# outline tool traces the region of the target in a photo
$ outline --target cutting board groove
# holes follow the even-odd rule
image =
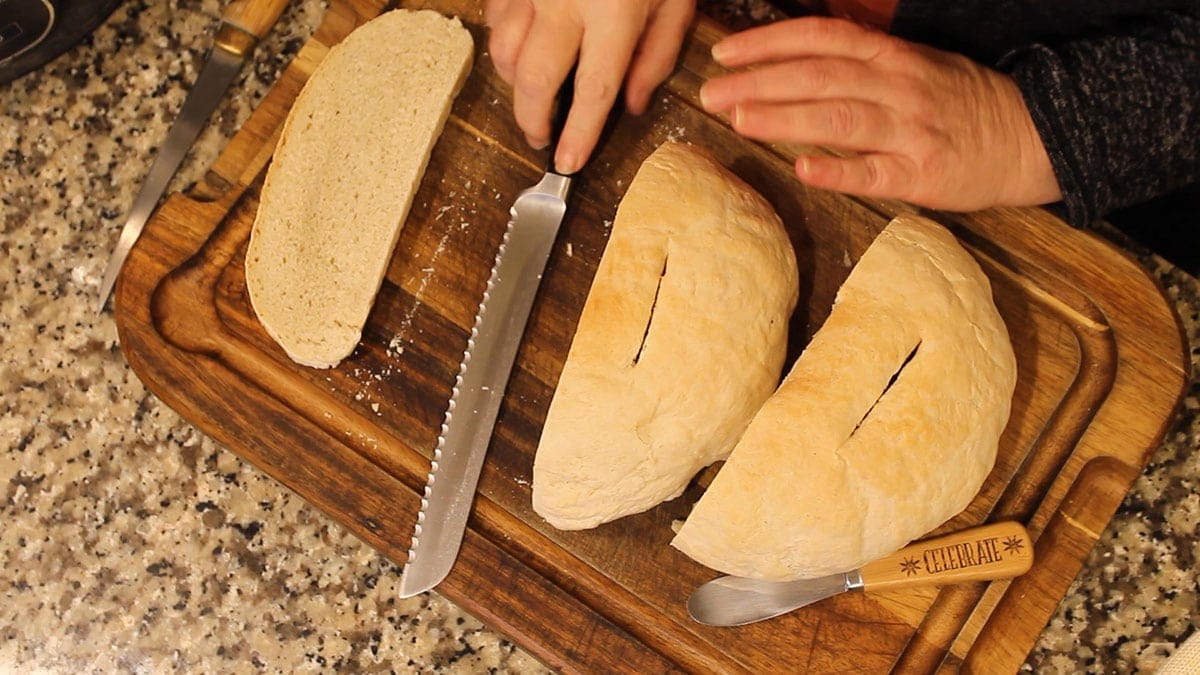
[[[532,513],[529,482],[538,436],[617,205],[641,161],[662,141],[678,139],[703,145],[770,200],[786,222],[801,268],[801,301],[791,326],[788,358],[795,358],[827,315],[834,295],[853,264],[892,215],[913,207],[804,189],[791,176],[792,148],[746,143],[697,105],[697,89],[718,67],[706,56],[723,29],[702,18],[686,42],[682,64],[645,116],[621,116],[599,154],[580,177],[539,293],[500,414],[459,562],[439,590],[552,666],[567,671],[697,672],[1014,670],[1026,655],[1175,411],[1187,379],[1182,332],[1160,290],[1138,266],[1114,248],[1038,209],[1001,209],[975,214],[925,213],[950,227],[987,273],[1017,352],[1019,379],[997,466],[972,504],[934,534],[1001,519],[1022,520],[1035,536],[1038,558],[1031,573],[1011,582],[837,597],[769,622],[725,630],[689,621],[683,603],[693,587],[714,575],[668,546],[671,521],[684,517],[705,483],[697,479],[681,497],[647,512],[585,532],[557,532]],[[123,351],[145,385],[186,418],[287,485],[397,562],[404,561],[426,471],[466,338],[514,196],[537,179],[543,158],[527,148],[511,121],[509,94],[486,58],[479,3],[457,0],[406,3],[461,16],[477,41],[479,57],[434,153],[357,350],[338,369],[314,370],[294,365],[261,329],[247,300],[243,256],[267,163],[290,104],[323,55],[354,26],[381,12],[382,1],[333,0],[322,25],[197,187],[166,201],[148,225],[117,285],[116,317]]]

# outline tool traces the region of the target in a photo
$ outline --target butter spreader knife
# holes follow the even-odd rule
[[[225,9],[208,58],[171,127],[134,202],[106,268],[100,288],[97,311],[102,312],[112,291],[120,269],[171,179],[202,128],[258,41],[266,35],[279,18],[288,0],[232,0]]]
[[[775,617],[843,592],[858,590],[868,591],[1004,579],[1018,576],[1029,570],[1033,561],[1032,543],[1024,527],[1017,522],[1003,521],[916,543],[854,571],[819,578],[780,582],[724,576],[703,584],[690,596],[687,605],[689,615],[698,622],[715,626],[738,626]]]

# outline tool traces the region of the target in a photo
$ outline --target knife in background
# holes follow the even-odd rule
[[[97,312],[102,312],[112,291],[120,269],[171,179],[202,128],[257,42],[266,35],[279,18],[288,0],[232,0],[225,9],[210,53],[156,157],[129,214],[108,264],[101,284]]]
[[[814,579],[780,582],[725,576],[703,584],[689,598],[687,605],[689,615],[699,623],[717,626],[738,626],[775,617],[818,601],[851,590],[867,591],[1003,579],[1019,576],[1029,570],[1033,561],[1032,543],[1024,527],[1017,522],[1005,521],[914,544],[854,571]]]
[[[433,588],[447,576],[457,557],[502,398],[541,278],[565,211],[572,178],[555,172],[554,159],[557,140],[572,100],[575,72],[572,68],[560,90],[553,122],[548,165],[542,180],[520,193],[510,209],[510,219],[480,304],[439,435],[399,589],[400,597],[407,598]]]

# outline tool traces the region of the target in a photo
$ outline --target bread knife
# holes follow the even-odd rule
[[[546,172],[537,184],[521,192],[510,209],[510,219],[500,245],[468,341],[435,448],[405,566],[401,576],[399,594],[405,599],[435,587],[448,575],[458,555],[479,478],[505,389],[538,287],[565,212],[572,181],[571,177],[557,172],[554,162],[556,143],[572,99],[574,70],[570,71],[558,95]]]
[[[921,586],[1004,579],[1019,576],[1029,570],[1033,561],[1032,543],[1024,527],[1016,522],[1004,521],[913,544],[854,571],[812,579],[779,582],[728,576],[720,577],[702,585],[693,592],[687,603],[688,614],[697,622],[715,626],[737,626],[772,618],[844,592],[857,590],[874,591]]]
[[[134,202],[106,268],[100,288],[97,313],[104,310],[120,270],[162,195],[203,126],[220,101],[257,42],[266,35],[279,18],[288,0],[232,0],[225,9],[207,60],[186,98],[163,143]]]

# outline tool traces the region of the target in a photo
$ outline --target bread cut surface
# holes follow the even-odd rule
[[[533,467],[533,508],[559,529],[583,529],[646,509],[680,494],[698,470],[727,455],[753,414],[778,383],[785,355],[787,324],[798,298],[798,277],[794,251],[777,214],[761,196],[707,155],[685,144],[667,143],[658,148],[643,164],[621,202],[548,413]]]
[[[264,328],[296,363],[319,368],[335,366],[356,347],[433,148],[471,64],[474,48],[472,37],[458,20],[430,11],[397,10],[385,13],[357,28],[329,52],[312,74],[291,109],[267,174],[248,249],[245,268],[250,301]]]
[[[737,576],[783,580],[844,572],[891,553],[962,511],[977,493],[995,461],[999,439],[1008,419],[1016,378],[1016,363],[1007,330],[994,304],[989,282],[975,261],[944,227],[915,215],[893,219],[863,255],[839,291],[832,311],[775,394],[762,406],[734,450],[671,544],[704,565]]]

